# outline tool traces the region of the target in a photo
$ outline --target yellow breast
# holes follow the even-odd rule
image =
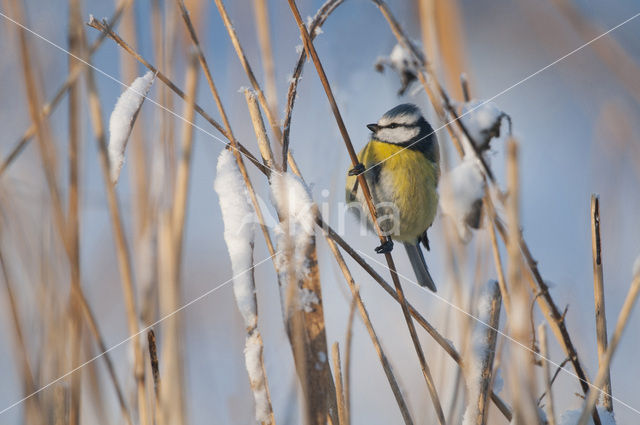
[[[395,207],[384,212],[396,214],[398,222],[392,238],[402,241],[413,242],[426,230],[431,226],[436,215],[438,199],[437,188],[439,173],[438,164],[426,158],[424,154],[418,150],[406,149],[396,145],[372,140],[367,145],[359,154],[359,159],[369,170],[365,175],[376,204],[385,203],[392,203]],[[355,181],[352,176],[347,182],[348,192],[353,186]],[[358,200],[363,201],[361,191],[358,191]]]

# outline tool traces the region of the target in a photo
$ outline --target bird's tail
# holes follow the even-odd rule
[[[422,287],[427,287],[434,292],[437,292],[435,284],[430,274],[421,249],[419,244],[411,244],[405,242],[404,245],[418,282]]]

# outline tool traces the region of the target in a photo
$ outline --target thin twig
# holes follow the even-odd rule
[[[155,333],[151,328],[147,333],[148,345],[150,364],[151,367],[154,386],[154,391],[157,400],[159,397],[160,385],[159,362],[157,354],[157,349]]]
[[[637,274],[633,280],[624,302],[613,334],[610,341],[604,357],[599,367],[598,372],[591,388],[587,396],[585,406],[577,425],[586,425],[591,412],[596,410],[595,406],[607,377],[609,368],[611,362],[630,317],[634,306],[640,292],[640,274]]]
[[[286,170],[287,160],[291,164],[293,173],[299,174],[297,170],[297,166],[292,156],[289,152],[290,138],[291,120],[299,83],[304,65],[307,57],[305,48],[300,53],[290,80],[287,97],[287,102],[283,126],[283,135],[281,143],[282,149],[282,162],[284,170]],[[314,40],[318,32],[328,17],[344,0],[327,0],[320,8],[312,20],[309,30],[311,38]]]
[[[495,212],[492,200],[488,193],[484,196],[484,205],[488,212],[488,221],[487,225],[489,229],[493,256],[498,279],[499,286],[506,312],[508,322],[511,316],[511,300],[506,281],[498,244],[494,222]]]
[[[278,122],[278,118],[272,111],[260,87],[249,63],[225,8],[221,0],[215,0],[215,3],[231,40],[232,44],[243,67],[246,73],[262,107],[266,115],[274,136],[278,140],[282,140],[282,133]]]
[[[495,357],[497,337],[497,330],[499,326],[501,303],[501,293],[498,285],[494,280],[491,296],[491,303],[489,315],[488,327],[486,330],[485,345],[484,343],[485,356],[482,360],[482,366],[480,374],[480,383],[477,400],[470,400],[469,403],[474,403],[477,409],[476,412],[475,424],[480,425],[486,425],[488,416],[488,403],[493,374],[493,366]]]
[[[603,277],[602,254],[601,244],[600,223],[599,197],[592,194],[591,201],[591,215],[592,250],[594,283],[594,294],[598,358],[599,364],[602,365],[608,344],[605,305]],[[609,412],[613,412],[611,380],[609,369],[607,375],[603,389],[604,393],[603,400],[603,405]]]
[[[264,123],[256,97],[251,90],[247,89],[244,92],[254,130],[259,148],[264,164],[270,169],[278,169],[279,165],[275,163],[269,140]]]
[[[531,337],[530,330],[527,325],[529,315],[530,297],[522,278],[522,259],[519,248],[520,212],[520,181],[518,161],[518,144],[515,139],[510,139],[507,144],[507,178],[508,198],[506,204],[506,211],[509,236],[506,242],[508,259],[507,270],[508,280],[512,290],[513,315],[510,327],[514,338],[520,345],[528,346]],[[540,423],[534,397],[535,391],[534,356],[528,351],[514,349],[511,353],[511,360],[510,364],[513,369],[510,374],[511,383],[514,391],[515,416],[517,423],[533,425]]]
[[[336,386],[338,416],[340,425],[349,425],[347,417],[343,383],[343,376],[341,366],[339,347],[338,342],[334,342],[332,349],[332,357],[334,373],[334,379]]]
[[[256,26],[261,53],[264,72],[266,93],[267,101],[272,115],[277,117],[278,106],[276,85],[274,61],[272,47],[270,30],[269,13],[267,0],[254,0],[254,6],[256,22]]]
[[[80,140],[80,85],[75,81],[69,90],[68,114],[69,142],[69,184],[68,207],[68,238],[72,254],[70,267],[74,268],[71,277],[70,286],[80,286],[79,210],[79,192],[78,183],[80,168],[79,154]],[[71,331],[69,338],[71,350],[70,360],[71,368],[75,368],[80,362],[80,356],[82,344],[82,317],[78,302],[75,297],[69,296],[69,312]],[[69,0],[69,27],[68,31],[69,47],[71,53],[77,56],[82,55],[83,45],[83,31],[80,0]],[[82,375],[79,371],[71,376],[69,416],[69,425],[78,425],[80,421],[80,408]],[[80,66],[80,62],[69,56],[69,66],[71,71]],[[76,291],[70,291],[71,296]]]
[[[357,305],[357,297],[352,296],[347,323],[347,326],[345,338],[345,348],[346,346],[344,365],[344,374],[345,402],[347,423],[351,423],[351,361],[353,346],[353,331],[355,312]],[[356,286],[356,293],[359,293],[359,287]]]
[[[547,360],[549,357],[546,327],[544,323],[539,325],[538,330],[540,345],[540,352],[542,359],[542,363],[545,386],[545,393],[547,397],[546,410],[547,420],[549,425],[556,425],[555,413],[552,389],[552,383],[550,373],[549,361]]]
[[[377,335],[370,320],[369,315],[363,303],[357,288],[350,272],[334,240],[330,238],[328,233],[325,233],[327,241],[331,250],[335,257],[348,285],[361,317],[371,339],[397,403],[404,421],[408,425],[413,423],[410,413],[388,359],[381,346]]]

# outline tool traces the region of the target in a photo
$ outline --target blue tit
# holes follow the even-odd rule
[[[419,284],[427,287],[435,292],[436,288],[427,266],[420,245],[420,241],[429,249],[427,231],[433,222],[437,211],[438,199],[437,187],[440,175],[438,143],[433,129],[422,115],[420,109],[412,104],[401,104],[388,111],[374,124],[366,125],[372,132],[370,140],[357,157],[361,164],[348,173],[346,187],[346,199],[348,203],[357,202],[362,206],[356,210],[365,215],[367,222],[371,227],[371,217],[361,190],[358,186],[356,174],[363,173],[371,192],[372,198],[378,214],[378,224],[384,235],[404,244]],[[385,252],[384,245],[378,248],[377,252]]]

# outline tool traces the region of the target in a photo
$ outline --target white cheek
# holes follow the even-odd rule
[[[419,134],[419,128],[413,128],[399,127],[394,129],[386,128],[381,130],[376,133],[377,137],[382,141],[393,143],[404,143],[415,137]]]

